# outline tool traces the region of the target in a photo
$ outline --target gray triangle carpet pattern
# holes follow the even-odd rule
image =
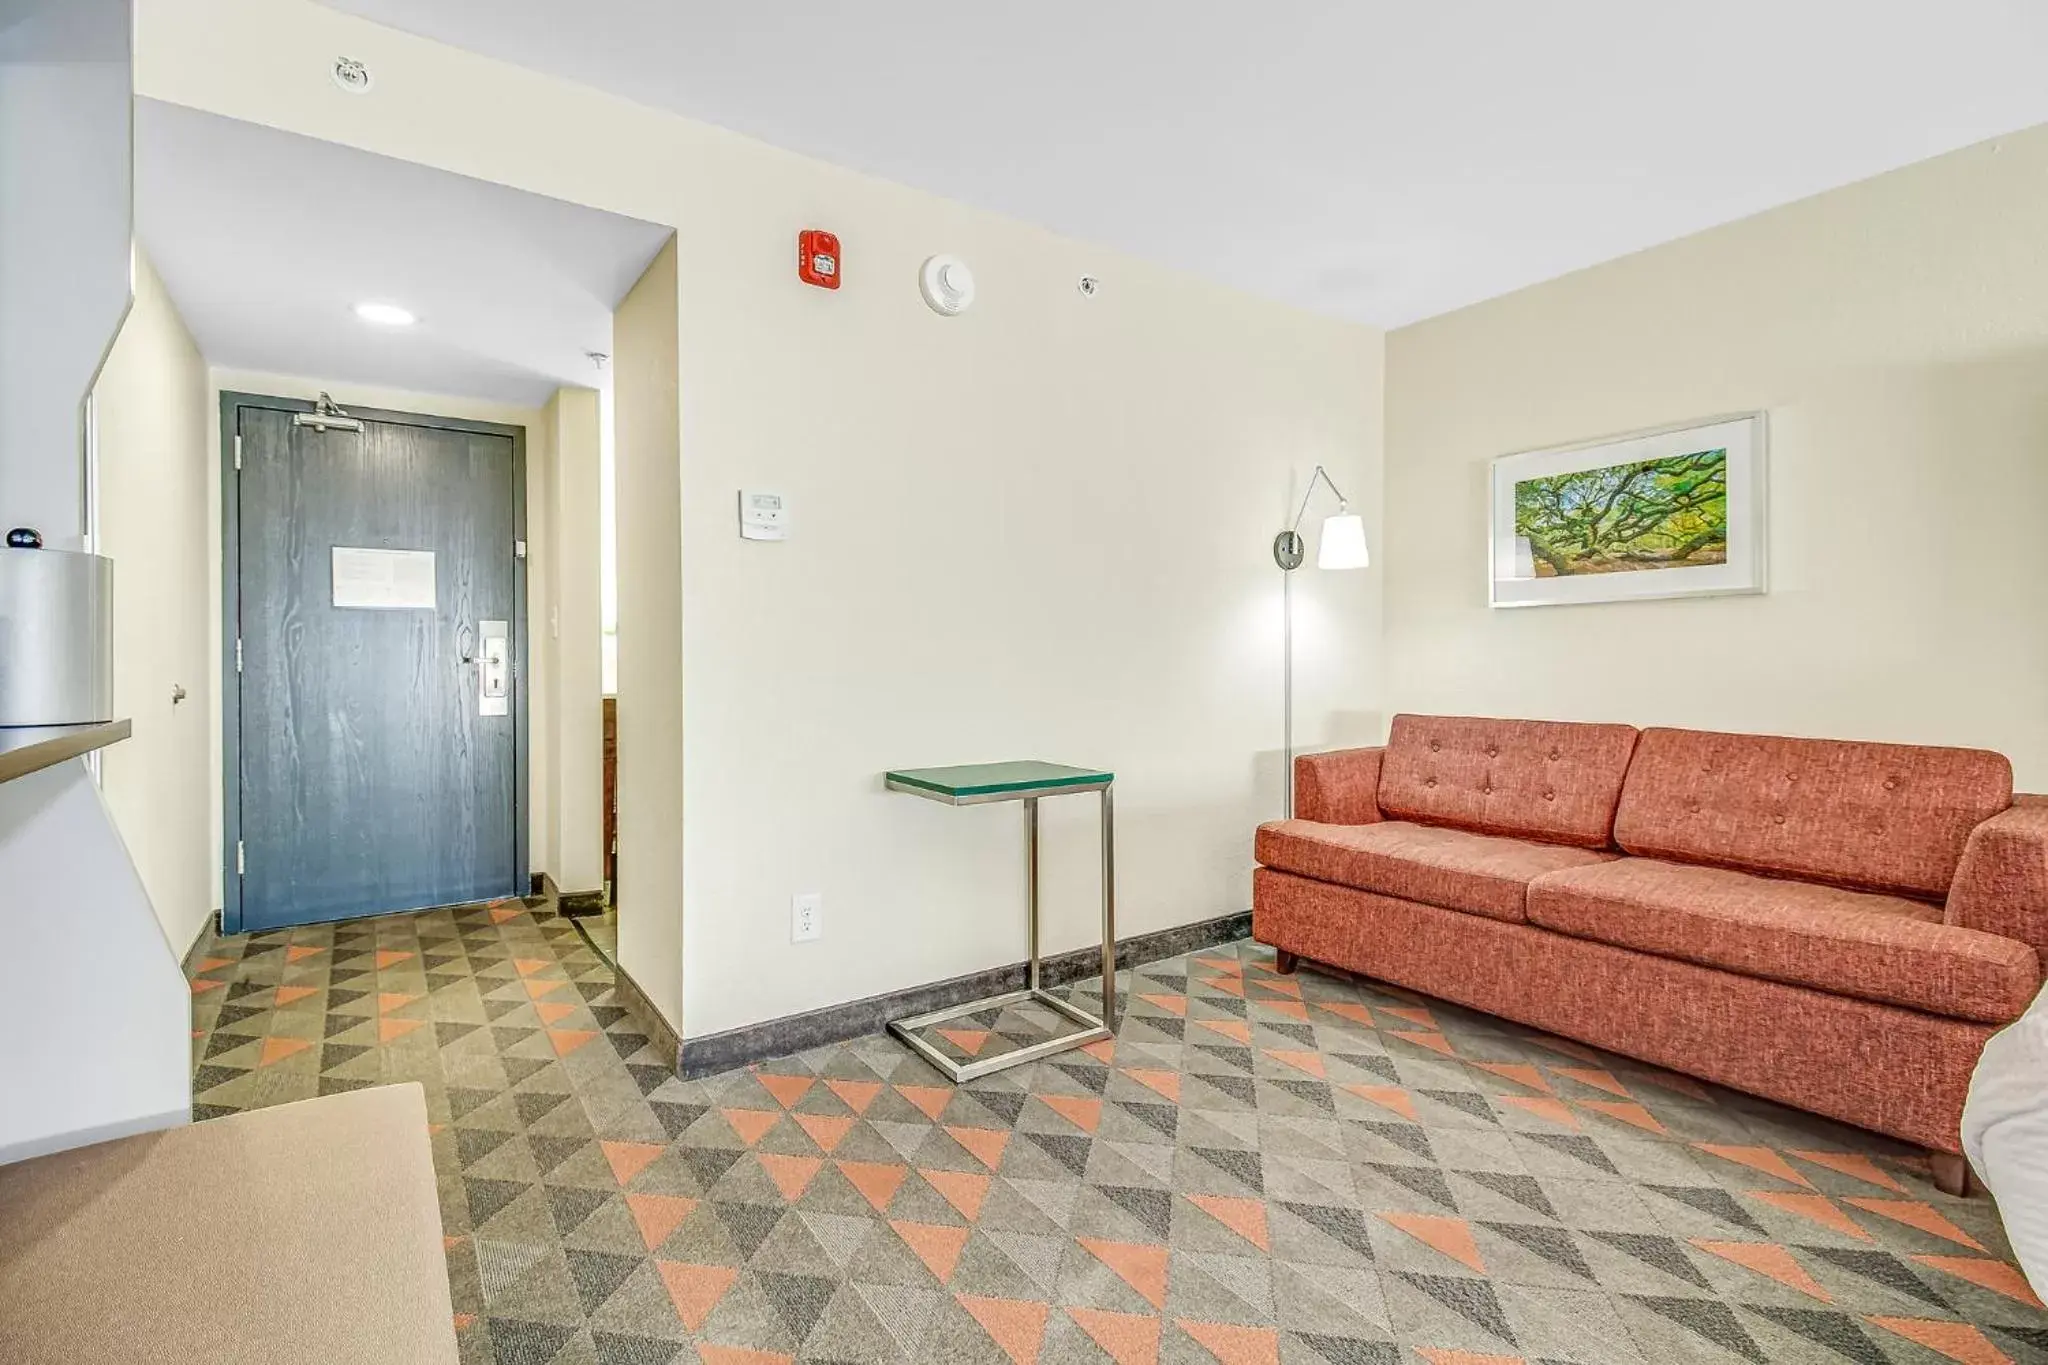
[[[779,1365],[795,1361],[974,1365],[1504,1365],[1508,1362],[2048,1362],[2048,1317],[2013,1265],[1992,1201],[1942,1196],[1915,1155],[1885,1140],[1403,992],[1316,974],[1277,975],[1269,952],[1247,941],[1119,974],[1125,1010],[1117,1038],[953,1088],[898,1043],[878,1035],[690,1083],[678,1079],[614,993],[612,972],[567,920],[520,901],[209,940],[193,965],[195,1104],[200,1118],[380,1083],[418,1080],[427,1092],[458,1335],[465,1361],[503,1365]],[[1000,1016],[952,1021],[938,1045],[967,1056],[1015,1045],[1031,1022]],[[1100,982],[1083,982],[1071,998],[1093,1009]]]

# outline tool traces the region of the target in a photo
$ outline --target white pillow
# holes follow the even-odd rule
[[[2048,1298],[2048,990],[2043,991],[2023,1016],[1990,1039],[1973,1074],[1962,1120],[1962,1142],[1969,1162],[1997,1202],[2015,1257],[2037,1293]]]

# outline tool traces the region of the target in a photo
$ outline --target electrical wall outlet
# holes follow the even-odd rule
[[[798,943],[819,939],[822,934],[822,894],[815,892],[797,894],[791,898],[791,942]]]

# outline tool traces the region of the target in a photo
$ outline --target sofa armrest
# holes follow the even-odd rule
[[[1322,823],[1355,825],[1380,822],[1381,816],[1376,803],[1384,746],[1373,746],[1298,756],[1295,761],[1295,818]]]
[[[1970,835],[1946,902],[1944,922],[2025,941],[2048,957],[2048,797],[2019,795],[2014,806],[1977,826]]]

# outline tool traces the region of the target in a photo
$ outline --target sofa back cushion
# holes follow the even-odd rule
[[[1616,842],[1638,855],[1763,872],[1850,887],[1939,899],[1947,893],[1971,830],[2012,803],[2012,768],[2003,756],[1989,751],[1653,728],[1642,732],[1614,821]]]
[[[1377,805],[1390,818],[1596,848],[1610,845],[1614,811],[1638,732],[1628,725],[1406,715],[1394,717],[1382,764]]]

